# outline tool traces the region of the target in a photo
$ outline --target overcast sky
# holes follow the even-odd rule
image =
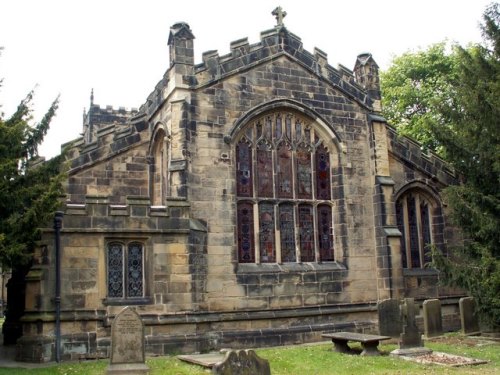
[[[388,68],[393,56],[447,39],[464,45],[482,40],[479,25],[489,0],[353,0],[309,0],[305,1],[291,0],[270,1],[204,0],[86,0],[82,1],[58,0],[0,0],[0,46],[4,48],[0,60],[0,78],[4,79],[0,92],[0,110],[8,117],[31,89],[36,87],[35,102],[35,116],[38,121],[54,99],[60,94],[60,107],[39,153],[49,158],[60,152],[60,144],[79,137],[82,127],[82,111],[89,106],[91,89],[94,89],[95,103],[105,106],[139,108],[168,68],[168,38],[170,26],[179,21],[188,22],[195,37],[195,62],[200,63],[203,51],[218,49],[220,55],[228,54],[231,41],[247,37],[251,44],[259,41],[260,32],[275,27],[276,21],[270,12],[279,4],[288,13],[284,21],[286,28],[302,39],[305,49],[312,52],[315,46],[327,53],[329,64],[335,67],[340,63],[352,70],[357,54],[370,51],[382,69]]]

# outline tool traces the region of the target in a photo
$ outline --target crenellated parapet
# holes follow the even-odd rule
[[[226,77],[251,68],[256,65],[271,61],[282,56],[287,56],[299,62],[302,66],[326,81],[332,84],[355,100],[366,107],[372,107],[373,99],[361,84],[354,72],[343,66],[336,68],[328,64],[327,54],[318,48],[312,53],[304,49],[300,38],[283,27],[277,27],[260,33],[260,42],[251,45],[247,38],[239,39],[230,43],[230,53],[220,56],[216,50],[208,51],[202,54],[202,63],[195,65],[195,87],[199,87],[209,85]]]
[[[166,206],[151,206],[149,197],[141,196],[127,196],[124,204],[115,204],[108,196],[92,195],[87,195],[82,203],[76,203],[66,202],[64,209],[64,231],[83,230],[87,233],[96,232],[164,233],[165,231],[174,233],[193,230],[189,215],[190,204],[184,200],[169,199]]]
[[[426,151],[422,150],[422,146],[416,141],[408,137],[398,134],[395,128],[388,126],[387,131],[389,142],[388,146],[389,152],[405,164],[410,165],[414,169],[419,171],[444,185],[453,185],[458,183],[458,175],[451,169],[447,163],[436,154],[430,151]]]

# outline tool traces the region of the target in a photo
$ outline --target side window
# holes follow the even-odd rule
[[[286,112],[276,112],[266,114],[249,123],[240,133],[235,142],[236,174],[238,259],[240,263],[277,263],[334,261],[334,247],[331,182],[331,149],[318,132],[302,115]]]
[[[166,136],[164,131],[161,128],[155,135],[152,153],[153,159],[154,161],[152,175],[152,195],[151,200],[154,206],[164,206],[167,195],[167,176],[168,154],[168,150]]]
[[[429,245],[433,244],[432,222],[434,203],[427,195],[418,191],[410,191],[399,197],[396,203],[396,210],[397,224],[399,229],[402,234],[401,240],[402,264],[403,268],[413,269],[418,268],[424,268],[431,261]]]
[[[127,299],[140,298],[145,297],[144,284],[144,247],[142,243],[136,242],[125,243],[119,242],[110,242],[107,246],[107,298]]]

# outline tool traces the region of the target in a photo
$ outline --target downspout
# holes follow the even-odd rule
[[[60,315],[61,293],[61,273],[60,250],[60,230],[62,226],[63,212],[57,211],[54,218],[55,242],[55,272],[56,276],[55,295],[55,314],[56,312],[55,320],[55,358],[57,363],[59,363],[61,359],[60,347],[61,343]]]

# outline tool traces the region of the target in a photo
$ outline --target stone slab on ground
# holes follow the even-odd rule
[[[202,354],[182,355],[178,355],[177,358],[185,362],[199,365],[208,368],[212,368],[216,363],[221,362],[224,358],[225,354],[218,352],[211,353]]]
[[[177,356],[177,358],[183,361],[212,369],[211,373],[215,375],[271,375],[269,361],[259,357],[253,350],[222,350],[221,352],[215,353],[184,355]]]
[[[427,354],[407,356],[398,356],[402,359],[412,361],[423,364],[433,364],[452,367],[464,366],[485,364],[489,362],[485,360],[477,359],[455,355],[439,352],[433,352]]]

